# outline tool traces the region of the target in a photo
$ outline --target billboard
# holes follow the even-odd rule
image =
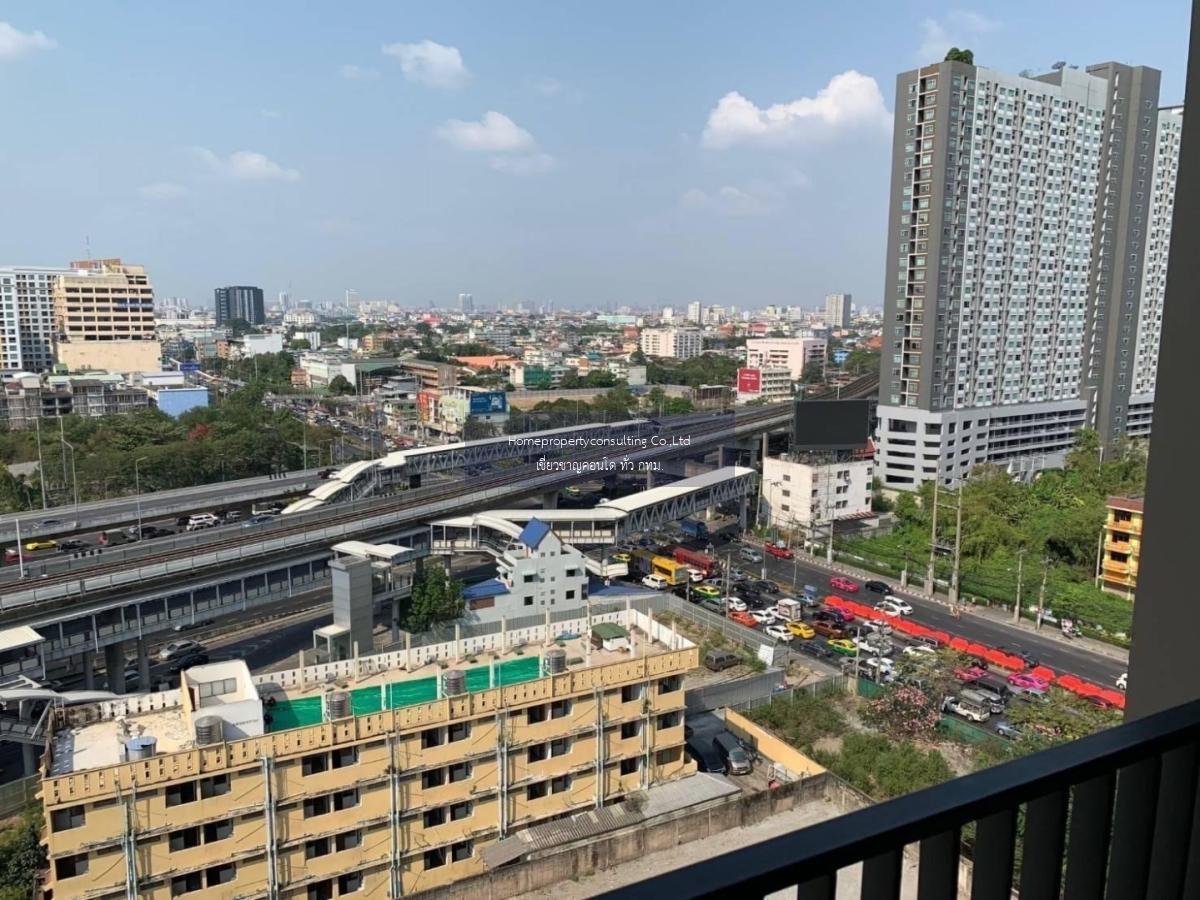
[[[843,348],[832,350],[832,359],[835,364],[840,365],[844,362],[849,355],[850,351]]]
[[[178,369],[182,373],[195,373],[200,371],[200,363],[192,361],[188,361],[179,363]]]
[[[761,371],[756,368],[743,368],[737,369],[737,376],[736,387],[738,394],[760,394],[762,389],[761,376]]]
[[[870,424],[869,400],[864,398],[841,400],[799,400],[794,403],[793,449],[826,450],[865,448],[868,442]]]
[[[495,392],[474,392],[470,394],[469,411],[470,415],[497,414],[507,413],[507,395],[501,391]]]
[[[419,417],[422,422],[429,422],[433,419],[434,411],[438,396],[438,392],[434,390],[420,390],[417,395],[417,404]]]

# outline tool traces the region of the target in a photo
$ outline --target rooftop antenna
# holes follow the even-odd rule
[[[1052,64],[1051,69],[1056,71],[1062,69],[1066,66],[1066,62],[1060,60]]]
[[[88,261],[91,261],[92,257],[90,249],[90,236],[85,234],[85,256]]]

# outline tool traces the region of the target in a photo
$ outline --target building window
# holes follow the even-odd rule
[[[523,602],[525,606],[532,606],[534,602],[534,597],[527,595],[523,597]]]
[[[439,746],[445,742],[443,730],[440,727],[427,729],[421,732],[421,741],[422,749],[427,749]]]
[[[570,789],[571,783],[571,777],[569,774],[553,777],[550,782],[550,789],[552,793],[561,793]]]
[[[550,705],[550,717],[553,719],[565,717],[570,714],[571,708],[571,700],[567,699],[553,701]]]
[[[193,802],[196,800],[196,786],[195,782],[189,782],[170,786],[166,789],[165,804],[168,808]]]
[[[200,785],[202,799],[209,799],[230,793],[230,776],[227,774],[215,776],[201,780]]]
[[[178,896],[202,890],[203,888],[201,873],[195,872],[184,875],[175,877],[171,879],[171,896]]]
[[[85,806],[76,806],[64,809],[54,810],[51,815],[51,828],[53,832],[59,832],[81,827],[85,824]]]
[[[329,796],[321,796],[306,799],[303,804],[303,817],[307,819],[327,814],[329,811]]]
[[[656,755],[656,764],[660,766],[678,763],[681,760],[682,748],[675,747],[658,751]]]
[[[307,886],[306,900],[333,900],[333,883],[331,879]]]
[[[544,743],[530,746],[527,750],[527,763],[535,763],[545,760],[548,756],[548,745]]]
[[[571,740],[568,738],[553,739],[550,743],[550,756],[555,757],[565,755],[570,752]]]
[[[88,872],[88,854],[79,854],[55,859],[55,870],[56,878],[61,879],[82,876]]]
[[[340,852],[349,849],[358,848],[361,844],[361,831],[355,830],[337,835],[335,839],[336,850]]]
[[[357,789],[349,789],[333,794],[333,809],[339,811],[348,809],[357,806],[359,802],[359,795]]]
[[[323,753],[303,757],[302,762],[302,775],[308,776],[325,772],[328,768],[328,755]]]
[[[447,861],[446,848],[437,848],[425,852],[424,857],[424,870],[428,871],[445,865]]]
[[[451,821],[457,821],[471,817],[473,810],[473,805],[470,800],[450,805],[450,817]]]
[[[683,682],[682,676],[674,675],[659,680],[659,693],[664,694],[676,692],[682,688]]]
[[[209,823],[204,826],[204,842],[207,844],[227,839],[231,837],[233,832],[233,825],[232,820],[223,820],[221,821]]]
[[[445,768],[437,768],[439,769],[429,770],[422,773],[422,788],[427,789],[440,786],[445,784]]]
[[[331,758],[332,768],[337,769],[356,765],[358,761],[358,747],[348,747],[333,750],[331,754]]]
[[[446,807],[439,807],[432,809],[426,810],[423,815],[423,827],[427,829],[436,827],[445,823],[446,819]]]
[[[548,793],[549,783],[545,781],[541,781],[527,786],[526,791],[526,797],[527,801],[531,801],[545,797]]]
[[[532,724],[544,722],[547,718],[547,708],[545,704],[529,707],[526,711],[526,716],[527,724]]]
[[[664,729],[675,727],[680,723],[682,715],[679,711],[675,711],[658,716],[657,721],[657,728]]]
[[[621,739],[628,739],[636,737],[640,734],[640,721],[622,723],[620,727]]]
[[[190,827],[170,833],[168,840],[168,844],[170,852],[174,852],[195,847],[200,844],[200,829],[197,827]]]
[[[322,838],[306,842],[305,847],[305,859],[307,860],[324,856],[330,854],[330,843],[328,838]]]
[[[472,764],[468,762],[460,762],[449,766],[449,781],[453,783],[465,780],[471,777],[472,769]]]
[[[640,764],[640,758],[632,758],[630,759],[625,759],[620,762],[620,775],[626,775],[635,773],[639,770]]]
[[[344,895],[356,892],[362,888],[363,884],[362,874],[358,872],[354,872],[341,875],[338,878],[338,891],[339,895]]]
[[[454,742],[461,741],[470,737],[471,730],[471,726],[469,722],[462,722],[448,725],[448,742]]]
[[[452,845],[451,850],[451,857],[454,862],[458,862],[466,860],[473,856],[473,841],[467,840]]]
[[[236,874],[234,863],[227,863],[212,867],[206,870],[206,881],[209,888],[229,883],[235,880]]]

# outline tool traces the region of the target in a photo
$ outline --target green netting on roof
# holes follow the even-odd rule
[[[279,731],[318,724],[322,721],[322,700],[319,696],[279,702],[269,710],[272,717],[269,731]]]

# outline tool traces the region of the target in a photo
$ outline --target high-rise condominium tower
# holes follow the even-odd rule
[[[51,369],[54,363],[54,313],[53,288],[59,277],[72,271],[64,268],[5,266],[0,268],[0,373],[10,374],[21,371],[39,373]]]
[[[1059,464],[1081,426],[1095,427],[1107,447],[1124,434],[1148,434],[1162,290],[1178,137],[1171,125],[1180,115],[1158,111],[1158,71],[1108,62],[1082,70],[1064,67],[1041,77],[1016,76],[957,62],[943,62],[898,76],[885,297],[884,347],[881,361],[879,452],[884,485],[907,490],[935,477],[954,485],[980,462],[1000,463],[1021,474]]]
[[[850,327],[851,315],[852,295],[847,293],[832,293],[825,296],[825,314],[826,324],[832,328],[839,329],[845,329]]]
[[[242,320],[252,325],[260,325],[265,323],[265,315],[264,296],[261,288],[252,286],[228,286],[214,289],[214,300],[216,324],[221,325],[237,320]]]

